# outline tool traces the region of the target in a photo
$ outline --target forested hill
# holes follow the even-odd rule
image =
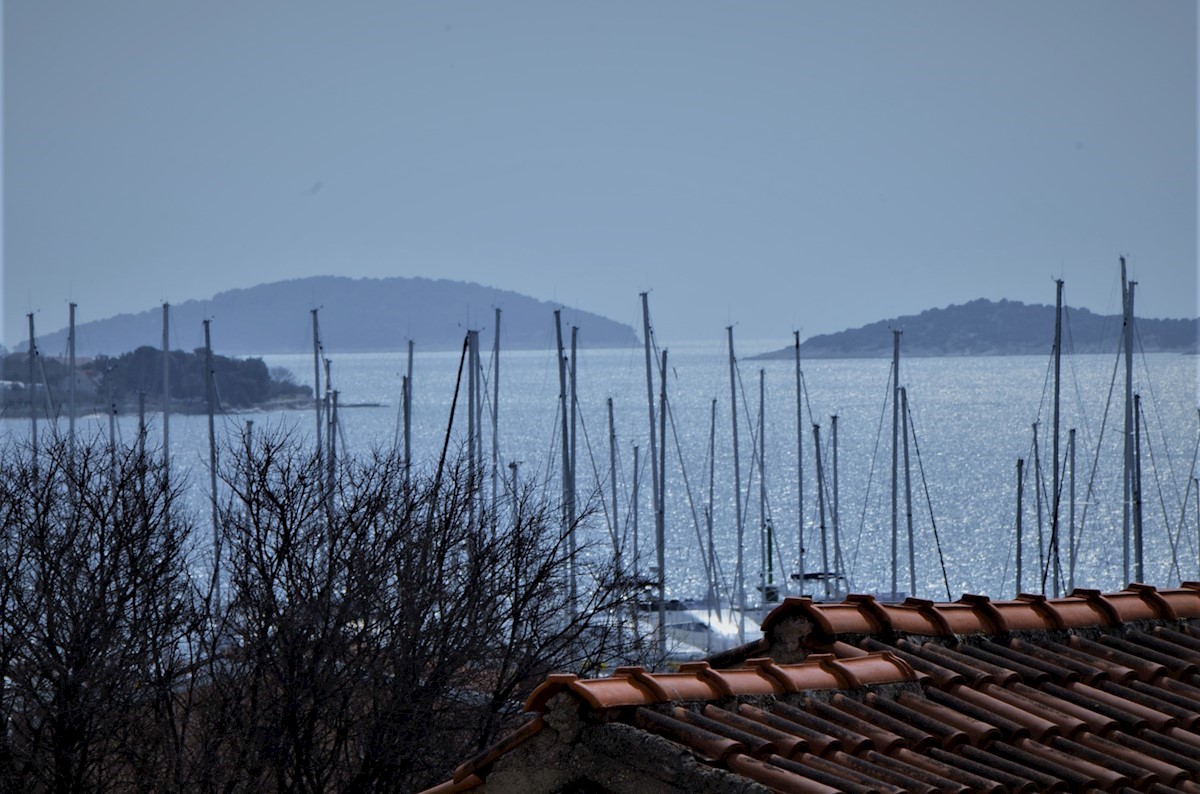
[[[893,348],[893,329],[902,330],[902,353],[907,356],[963,356],[1048,354],[1053,348],[1055,320],[1054,306],[1025,304],[1017,301],[979,299],[967,303],[877,322],[854,329],[810,337],[801,343],[801,357],[823,358],[891,357]],[[1063,351],[1078,353],[1104,353],[1116,351],[1121,340],[1122,317],[1099,315],[1083,308],[1066,308],[1064,314]],[[1135,318],[1138,349],[1147,352],[1196,353],[1200,336],[1200,320]],[[794,356],[794,347],[788,347],[756,358],[780,358]]]
[[[322,341],[326,350],[342,353],[404,350],[410,338],[422,350],[454,349],[460,346],[467,329],[482,329],[485,344],[490,347],[495,308],[501,308],[501,345],[508,349],[536,349],[554,345],[553,310],[559,306],[514,292],[471,283],[414,278],[353,279],[348,277],[322,276],[277,282],[219,293],[207,301],[191,300],[170,307],[171,348],[191,349],[203,345],[202,319],[210,318],[213,349],[231,355],[309,352],[312,348],[312,308],[318,308]],[[125,314],[77,326],[77,352],[81,355],[110,354],[162,343],[162,310],[160,305],[136,314]],[[572,324],[580,327],[580,343],[593,348],[637,345],[638,339],[632,327],[589,312],[569,308],[562,310],[564,333]],[[38,344],[45,355],[59,355],[66,349],[66,329],[38,337]]]

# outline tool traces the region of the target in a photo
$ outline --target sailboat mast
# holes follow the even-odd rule
[[[410,487],[412,459],[411,452],[411,430],[412,408],[414,340],[409,339],[407,346],[407,372],[404,382],[404,481],[406,493]]]
[[[69,368],[69,412],[68,433],[69,455],[69,472],[73,479],[75,467],[76,436],[75,429],[76,399],[76,340],[75,317],[76,304],[72,301],[69,305],[69,323],[68,346]]]
[[[1141,415],[1140,394],[1134,394],[1134,453],[1133,496],[1134,510],[1133,515],[1135,563],[1134,575],[1137,582],[1145,582],[1144,561],[1144,547],[1141,464]]]
[[[708,553],[708,596],[707,600],[710,606],[717,602],[717,577],[715,563],[714,532],[714,496],[715,474],[715,438],[717,407],[717,401],[714,397],[711,401],[710,420],[710,434],[708,455],[709,461],[708,494],[706,516],[706,522]]]
[[[577,353],[578,327],[571,326],[571,346],[569,372],[570,447],[570,491],[569,495],[570,505],[570,514],[573,523],[576,512],[577,486],[577,414],[578,410],[577,387]]]
[[[468,412],[468,465],[467,469],[468,479],[467,487],[468,513],[470,525],[474,526],[476,522],[478,479],[479,473],[478,469],[480,429],[477,422],[478,414],[477,408],[479,400],[478,335],[478,330],[468,330]]]
[[[657,430],[655,420],[652,355],[651,350],[651,336],[648,303],[648,293],[644,292],[639,294],[642,300],[643,318],[643,332],[649,424],[650,459],[652,474],[652,501],[655,513],[656,537],[658,533],[658,513],[661,504],[660,497],[661,489],[658,465],[658,448],[656,438]],[[658,608],[658,637],[660,650],[665,652],[666,645],[665,624],[665,609],[663,589],[660,588]],[[659,555],[663,553],[661,541],[659,539]],[[662,565],[660,561],[658,575],[662,576]],[[665,437],[662,441],[665,447]]]
[[[1015,544],[1016,548],[1015,571],[1015,595],[1020,595],[1023,590],[1022,576],[1023,572],[1023,475],[1024,459],[1018,457],[1017,464],[1017,496],[1016,533]]]
[[[736,384],[736,361],[733,342],[733,326],[727,326],[728,358],[730,380],[733,458],[734,469],[735,517],[737,548],[735,583],[735,588],[738,594],[740,611],[738,625],[739,643],[745,643],[745,624],[746,598],[744,574],[744,526],[742,518],[740,464],[738,451],[738,434]]]
[[[335,417],[333,408],[334,402],[334,393],[332,389],[331,368],[331,359],[325,357],[322,361],[324,366],[325,396],[325,424],[326,440],[325,460],[326,482],[325,498],[327,514],[331,514],[336,463]]]
[[[656,531],[659,628],[660,648],[665,651],[666,645],[665,622],[666,618],[665,587],[665,495],[666,491],[665,472],[665,463],[667,446],[666,433],[667,407],[667,371],[668,351],[664,348],[661,353],[659,422],[659,461],[660,485],[655,515],[656,523]]]
[[[146,433],[145,398],[146,394],[144,390],[138,390],[138,422],[137,445],[137,453],[139,464],[140,468],[145,461],[146,441]],[[144,468],[142,478],[144,481]]]
[[[842,553],[840,543],[839,500],[839,473],[838,450],[838,415],[831,415],[832,474],[832,482],[833,486],[831,512],[834,546],[833,571],[840,576],[843,569]],[[840,578],[835,582],[840,583]]]
[[[1038,534],[1038,581],[1041,595],[1045,593],[1046,574],[1045,555],[1046,547],[1044,534],[1043,515],[1043,485],[1041,465],[1041,457],[1039,441],[1039,421],[1032,424],[1033,436],[1035,498]]]
[[[1072,427],[1069,431],[1068,444],[1068,451],[1070,471],[1069,492],[1070,490],[1068,541],[1069,541],[1068,558],[1069,571],[1066,592],[1072,592],[1075,587],[1074,583],[1076,559],[1075,529],[1076,521],[1076,429]]]
[[[1060,486],[1060,434],[1061,380],[1062,324],[1063,300],[1063,279],[1056,279],[1056,303],[1054,349],[1053,435],[1052,444],[1053,469],[1052,482],[1051,533],[1050,565],[1053,566],[1053,593],[1056,598],[1060,593],[1059,574],[1061,566],[1059,547]]]
[[[31,312],[27,314],[29,331],[28,366],[29,402],[31,426],[31,447],[34,471],[37,467],[38,447],[38,438],[35,369],[35,361],[37,353],[35,341],[34,314]]]
[[[655,420],[652,356],[651,349],[651,334],[648,305],[648,293],[642,292],[640,296],[642,301],[643,317],[643,334],[646,376],[646,382],[648,406],[650,457],[652,476],[652,501],[656,511],[659,501],[659,494],[660,486],[659,481],[657,444],[656,440],[657,428]]]
[[[908,548],[910,584],[909,594],[915,597],[917,593],[917,589],[915,569],[915,543],[913,526],[912,503],[911,474],[909,446],[909,436],[907,394],[906,388],[900,387],[902,422],[904,469],[905,493],[905,507]]]
[[[170,365],[169,342],[169,304],[164,301],[162,315],[162,343],[163,387],[162,409],[163,417],[163,456],[164,484],[168,483],[170,465],[169,419],[170,415]]]
[[[891,590],[893,597],[898,591],[898,574],[897,567],[899,538],[898,523],[898,464],[899,442],[899,380],[900,330],[893,330],[894,338],[892,372],[893,378],[892,401],[892,461],[891,494]]]
[[[495,311],[495,323],[493,347],[492,441],[492,460],[491,465],[493,522],[498,520],[498,488],[499,466],[498,420],[499,404],[500,360],[500,333],[501,309],[497,307]]]
[[[805,571],[804,527],[803,451],[802,446],[803,431],[802,416],[802,384],[800,360],[800,345],[799,330],[794,332],[794,344],[796,395],[797,503],[798,507],[797,516],[797,530],[798,572],[800,587],[800,595],[803,595],[803,587]]]
[[[765,369],[759,369],[759,426],[758,430],[759,442],[758,449],[760,487],[759,492],[761,532],[760,542],[762,550],[764,578],[763,602],[770,600],[769,594],[774,585],[772,528],[767,518],[766,500],[767,496],[765,462]]]
[[[316,427],[316,443],[318,470],[322,470],[321,459],[323,452],[322,434],[323,430],[322,404],[320,347],[318,317],[318,308],[310,309],[312,318],[312,328],[314,375],[314,404]]]
[[[816,464],[818,503],[819,529],[821,540],[823,570],[821,575],[825,599],[829,599],[831,595],[830,588],[830,577],[833,573],[830,563],[826,522],[824,477],[823,465],[821,456],[820,425],[813,422],[812,427]]]
[[[217,459],[215,433],[215,391],[213,362],[210,331],[210,320],[204,319],[203,324],[205,345],[206,395],[209,443],[211,521],[213,537],[213,558],[214,572],[213,579],[215,600],[219,607],[221,601],[220,564],[220,546],[217,492]]]
[[[576,555],[576,540],[571,513],[570,494],[570,431],[569,424],[566,361],[562,335],[561,310],[554,310],[560,391],[561,439],[562,518],[563,530],[568,536],[569,570],[569,593],[571,609],[575,609],[577,604]]]
[[[1121,268],[1123,315],[1123,341],[1125,372],[1124,460],[1123,469],[1123,584],[1130,582],[1131,544],[1130,539],[1133,451],[1132,346],[1133,342],[1132,331],[1134,283],[1127,279],[1125,257],[1120,257]]]
[[[633,477],[631,498],[632,518],[632,555],[633,559],[632,568],[635,582],[640,580],[639,528],[638,524],[639,514],[639,493],[640,473],[639,446],[635,444],[633,448]]]
[[[621,571],[621,551],[618,509],[616,452],[617,451],[613,401],[610,396],[606,401],[609,429],[609,446],[610,468],[609,472],[610,488],[611,514],[610,528],[613,542],[615,565],[617,571]]]

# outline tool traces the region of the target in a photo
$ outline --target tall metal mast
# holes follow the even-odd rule
[[[1052,443],[1053,467],[1052,483],[1051,542],[1050,564],[1053,568],[1053,593],[1056,598],[1060,595],[1060,587],[1059,574],[1061,566],[1059,548],[1059,521],[1061,497],[1060,492],[1060,434],[1062,323],[1063,301],[1063,279],[1056,279],[1056,304],[1054,350],[1053,438]]]
[[[215,435],[215,390],[212,351],[210,333],[210,320],[204,319],[203,324],[205,344],[206,394],[209,441],[210,483],[211,514],[213,538],[214,592],[216,602],[219,606],[221,602],[220,557],[220,542],[218,516],[217,477],[217,457]]]
[[[667,367],[668,351],[664,348],[661,353],[660,386],[659,437],[661,442],[659,446],[659,458],[660,486],[655,514],[656,522],[656,537],[658,572],[657,576],[658,586],[659,639],[661,649],[665,650],[666,646],[665,558],[665,495],[666,491],[665,472],[665,463],[667,446],[666,433],[667,407]]]
[[[615,568],[619,573],[621,569],[621,550],[618,507],[617,479],[617,449],[613,401],[610,396],[606,401],[609,430],[609,449],[610,465],[609,469],[611,513],[610,529],[613,543]]]
[[[411,451],[411,432],[413,377],[413,364],[414,342],[410,338],[407,345],[407,373],[404,380],[404,475],[405,491],[410,487],[412,462]]]
[[[892,451],[891,502],[891,594],[893,598],[898,594],[897,568],[899,531],[898,526],[898,465],[899,443],[899,379],[900,330],[894,330],[893,362],[892,369],[893,378]]]
[[[640,296],[642,301],[643,317],[643,333],[649,424],[650,461],[652,474],[652,496],[653,504],[656,510],[659,503],[659,494],[660,488],[658,467],[657,430],[655,419],[651,333],[648,304],[648,293],[642,292]]]
[[[830,587],[830,578],[834,573],[833,569],[830,564],[828,538],[825,518],[826,514],[825,503],[824,471],[821,455],[820,428],[819,424],[813,422],[812,429],[816,462],[819,526],[819,531],[821,540],[822,560],[823,570],[821,576],[823,583],[824,596],[827,600],[831,596]]]
[[[904,466],[906,526],[907,530],[910,583],[909,594],[915,597],[917,593],[917,589],[915,569],[915,542],[913,526],[911,476],[908,436],[909,438],[907,395],[906,388],[900,387],[902,422]]]
[[[75,467],[76,437],[75,426],[76,404],[76,339],[75,316],[76,304],[72,301],[69,305],[69,322],[68,345],[69,369],[69,411],[68,434],[68,465],[73,487]]]
[[[577,490],[577,411],[578,407],[577,392],[577,355],[578,327],[571,326],[571,346],[569,368],[569,379],[570,443],[570,481],[569,500],[571,516],[573,522],[576,512]]]
[[[321,371],[320,346],[318,320],[318,308],[311,309],[312,321],[313,353],[314,373],[314,403],[316,427],[316,441],[315,445],[317,457],[317,468],[319,472],[322,468],[321,461],[323,452],[322,437],[323,428],[322,413]]]
[[[660,496],[661,491],[658,448],[655,418],[653,379],[652,348],[648,303],[648,293],[644,292],[639,294],[642,300],[643,318],[643,333],[649,424],[650,457],[652,474],[652,497],[655,515],[656,537],[658,533],[658,514],[661,503]],[[665,605],[663,601],[663,594],[660,590],[658,609],[658,638],[660,650],[665,651],[666,644],[665,631]],[[660,578],[663,574],[661,562],[658,571]],[[662,441],[665,447],[665,437]]]
[[[498,486],[499,464],[498,422],[499,402],[500,362],[500,332],[501,310],[498,306],[495,310],[495,323],[493,349],[493,381],[492,418],[492,499],[493,523],[498,519]]]
[[[763,591],[763,602],[767,602],[774,585],[772,528],[767,516],[767,496],[765,462],[765,369],[759,368],[759,442],[758,447],[760,487],[759,491],[761,532],[760,542],[763,554],[763,569],[765,577]]]
[[[739,456],[736,387],[736,361],[733,342],[733,326],[727,326],[728,354],[730,381],[733,457],[734,467],[735,515],[737,546],[735,585],[739,600],[739,614],[738,627],[739,643],[745,643],[745,628],[746,598],[744,570],[744,527],[742,515]]]
[[[1074,581],[1076,558],[1075,530],[1076,508],[1076,428],[1069,429],[1068,448],[1070,475],[1069,529],[1068,534],[1069,547],[1068,552],[1068,561],[1069,569],[1066,592],[1072,592],[1075,587]]]
[[[1140,394],[1134,394],[1134,446],[1133,501],[1134,510],[1133,515],[1135,562],[1134,576],[1137,582],[1145,582],[1144,559],[1144,547],[1141,460],[1141,417]]]
[[[35,369],[35,361],[37,353],[35,341],[34,314],[31,312],[27,314],[29,332],[28,365],[29,402],[31,426],[31,447],[34,472],[37,470],[38,440]]]
[[[835,581],[836,588],[840,591],[842,581],[841,577],[843,569],[842,553],[840,544],[839,493],[838,425],[838,415],[831,415],[832,477],[833,488],[832,495],[831,514],[834,546],[833,571],[838,577]]]
[[[468,463],[467,472],[468,476],[467,491],[469,521],[471,526],[475,526],[478,503],[478,480],[479,442],[481,431],[477,423],[479,396],[478,330],[468,330],[468,397],[467,401],[468,409]]]
[[[802,439],[803,435],[802,412],[802,385],[800,359],[800,345],[799,330],[794,332],[796,396],[797,501],[798,505],[797,519],[798,541],[798,570],[800,590],[802,596],[805,577],[804,516],[803,459]]]
[[[1016,548],[1015,559],[1015,594],[1020,595],[1023,591],[1023,475],[1024,459],[1018,458],[1017,463],[1017,502],[1015,544]]]
[[[561,311],[556,309],[554,313],[556,334],[560,395],[562,474],[562,516],[563,530],[567,535],[570,558],[569,565],[569,594],[572,611],[576,608],[577,602],[576,555],[576,540],[573,522],[571,499],[570,464],[570,437],[566,361],[563,343],[561,319]]]
[[[1125,257],[1120,257],[1121,269],[1123,304],[1123,339],[1125,370],[1125,400],[1123,490],[1123,584],[1130,583],[1131,543],[1130,529],[1133,487],[1134,450],[1133,445],[1133,397],[1132,393],[1133,321],[1134,291],[1135,283],[1127,279]]]
[[[715,473],[715,438],[717,407],[717,401],[714,397],[711,401],[710,416],[709,461],[708,494],[706,514],[706,522],[708,553],[707,558],[708,577],[707,600],[711,611],[711,607],[717,604],[717,576],[715,562],[714,533],[714,495]]]
[[[169,304],[164,301],[162,309],[162,349],[163,371],[163,395],[162,399],[163,427],[163,454],[164,484],[169,483],[170,461],[169,420],[170,412],[170,363],[169,340]]]

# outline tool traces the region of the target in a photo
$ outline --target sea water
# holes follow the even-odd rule
[[[1049,356],[901,359],[899,382],[906,389],[909,412],[909,476],[905,478],[903,439],[897,449],[896,520],[892,508],[891,360],[804,360],[799,450],[795,359],[756,361],[746,355],[772,349],[770,342],[739,344],[735,378],[745,586],[753,595],[765,576],[763,530],[769,523],[775,540],[772,573],[785,592],[799,592],[789,577],[799,566],[802,530],[805,571],[836,569],[856,592],[894,591],[941,601],[968,592],[1011,598],[1016,590],[1017,460],[1024,459],[1022,591],[1051,593],[1054,579],[1049,551],[1052,520],[1052,374]],[[671,345],[667,358],[667,428],[664,523],[667,590],[672,597],[703,596],[711,469],[714,549],[725,593],[733,586],[738,549],[729,353],[722,341]],[[1115,354],[1063,357],[1061,428],[1060,586],[1118,589],[1125,584],[1122,479],[1124,365]],[[580,348],[577,360],[576,481],[579,501],[597,509],[583,532],[595,555],[611,554],[614,533],[631,560],[635,514],[641,571],[656,560],[644,350]],[[1194,484],[1200,386],[1195,356],[1151,353],[1135,362],[1134,390],[1141,395],[1145,581],[1162,586],[1200,577],[1200,529]],[[501,499],[514,478],[561,497],[561,428],[559,370],[554,350],[500,352],[498,399],[489,339],[483,339],[484,464],[492,466],[492,414],[496,415]],[[332,381],[339,394],[339,440],[351,454],[402,443],[401,380],[407,369],[406,353],[332,354]],[[417,350],[413,364],[412,450],[415,467],[433,466],[445,442],[461,353]],[[207,417],[173,415],[170,420],[171,455],[177,472],[186,472],[199,525],[207,526]],[[218,447],[236,448],[250,421],[255,433],[287,429],[308,438],[316,431],[313,410],[223,414],[217,418]],[[311,355],[267,355],[267,366],[287,368],[301,384],[313,380]],[[464,373],[449,439],[452,453],[466,444],[467,377]],[[1075,526],[1069,524],[1068,430],[1076,428]],[[819,424],[826,498],[824,522],[819,509],[813,424]],[[608,400],[613,400],[617,495],[616,516],[612,516]],[[4,443],[28,439],[28,419],[0,420]],[[107,416],[93,415],[77,422],[82,435],[107,437]],[[122,416],[117,429],[125,444],[136,438],[137,417]],[[161,416],[149,416],[150,445],[161,439]],[[838,429],[836,493],[831,442],[833,415]],[[761,376],[765,456],[758,456]],[[656,433],[661,392],[657,374],[653,393]],[[1074,534],[1076,554],[1072,578],[1068,540]],[[631,500],[635,475],[638,479],[638,505]],[[633,470],[634,447],[639,451],[639,472]],[[1034,463],[1034,423],[1040,461]]]

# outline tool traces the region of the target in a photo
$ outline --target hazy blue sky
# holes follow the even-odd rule
[[[3,7],[4,339],[21,345],[29,310],[45,332],[62,327],[72,298],[83,321],[273,280],[326,273],[360,276],[418,275],[476,281],[638,322],[638,291],[650,290],[656,329],[663,340],[719,338],[731,322],[743,338],[789,338],[794,327],[809,335],[981,297],[1053,303],[1053,277],[1066,278],[1068,304],[1117,313],[1117,256],[1129,255],[1142,315],[1197,316],[1197,4],[1193,1],[856,2],[661,0],[586,2],[155,0],[8,0]]]

